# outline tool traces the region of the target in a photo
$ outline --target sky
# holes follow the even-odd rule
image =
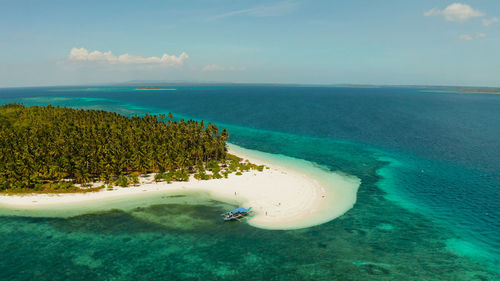
[[[0,0],[0,87],[107,84],[135,80],[252,83],[424,85],[487,86],[500,87],[500,0],[485,0],[448,1],[442,0],[295,0],[273,1],[247,0],[134,1]]]

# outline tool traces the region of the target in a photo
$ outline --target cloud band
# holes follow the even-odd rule
[[[186,60],[190,57],[183,51],[179,56],[171,55],[165,53],[160,57],[153,56],[149,57],[135,56],[128,54],[128,53],[117,56],[110,51],[106,52],[102,52],[97,50],[90,52],[85,48],[72,48],[69,55],[68,59],[71,61],[76,61],[99,62],[113,64],[155,64],[167,66],[174,66],[183,65],[185,60]]]

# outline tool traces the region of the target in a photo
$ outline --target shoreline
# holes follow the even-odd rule
[[[229,144],[229,152],[258,165],[265,165],[270,168],[261,172],[252,170],[241,175],[232,174],[226,179],[197,180],[191,177],[190,182],[155,183],[152,176],[146,179],[142,178],[140,186],[114,187],[112,191],[105,189],[101,191],[85,193],[37,194],[15,195],[0,195],[0,214],[15,215],[65,217],[96,211],[134,208],[141,204],[162,203],[161,195],[187,195],[191,193],[206,193],[210,199],[247,208],[251,206],[256,215],[246,220],[251,226],[266,229],[298,229],[321,224],[332,220],[340,216],[352,208],[356,201],[356,195],[360,182],[359,178],[325,170],[308,161],[246,149]]]

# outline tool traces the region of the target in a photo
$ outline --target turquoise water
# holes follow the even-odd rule
[[[218,214],[230,207],[216,202],[188,203],[167,200],[130,210],[116,210],[67,218],[2,217],[0,224],[0,257],[0,278],[8,280],[87,280],[91,279],[128,280],[174,279],[211,280],[219,279],[284,280],[499,280],[499,195],[500,153],[498,149],[500,98],[490,95],[462,95],[420,93],[421,89],[401,88],[364,89],[307,87],[190,86],[174,85],[175,93],[142,93],[114,88],[101,90],[38,88],[0,90],[0,102],[20,101],[28,105],[46,104],[115,111],[125,115],[172,112],[177,118],[190,118],[210,120],[229,129],[231,142],[247,148],[308,160],[331,170],[358,176],[362,181],[355,207],[341,217],[328,223],[301,230],[271,231],[254,228],[243,223],[223,224],[217,220]]]

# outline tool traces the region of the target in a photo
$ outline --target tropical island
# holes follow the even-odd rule
[[[463,88],[458,90],[460,91],[458,92],[467,93],[477,93],[496,94],[500,94],[500,88]]]
[[[72,214],[117,207],[114,202],[115,198],[134,198],[143,194],[184,194],[192,192],[200,192],[208,194],[210,198],[231,204],[252,208],[257,214],[248,221],[255,226],[271,229],[289,229],[306,227],[326,222],[341,215],[351,208],[356,200],[356,193],[360,184],[359,179],[323,170],[306,161],[283,157],[271,158],[268,154],[244,149],[227,143],[229,133],[211,123],[184,120],[174,121],[172,114],[164,115],[150,115],[127,117],[116,113],[97,110],[87,110],[45,106],[28,107],[18,104],[0,105],[0,205],[7,214],[11,211],[17,214],[25,212],[31,216],[47,215],[44,210],[63,207],[64,211],[58,214],[65,216]],[[95,202],[107,202],[104,206],[92,207]]]
[[[169,113],[168,121],[164,122],[166,115],[153,116],[149,115],[129,118],[112,112],[89,110],[79,110],[49,106],[45,107],[27,107],[17,104],[0,106],[0,192],[37,192],[92,191],[96,188],[84,189],[89,183],[102,182],[108,187],[113,185],[126,186],[139,183],[139,175],[155,173],[155,181],[187,181],[192,173],[196,179],[227,178],[230,173],[239,173],[253,169],[262,171],[264,167],[241,162],[241,158],[227,153],[226,141],[229,135],[225,129],[220,131],[215,124],[191,121],[173,121],[173,116]]]
[[[173,88],[169,88],[153,87],[138,87],[140,88],[136,88],[136,90],[164,90],[173,91],[177,89]]]

